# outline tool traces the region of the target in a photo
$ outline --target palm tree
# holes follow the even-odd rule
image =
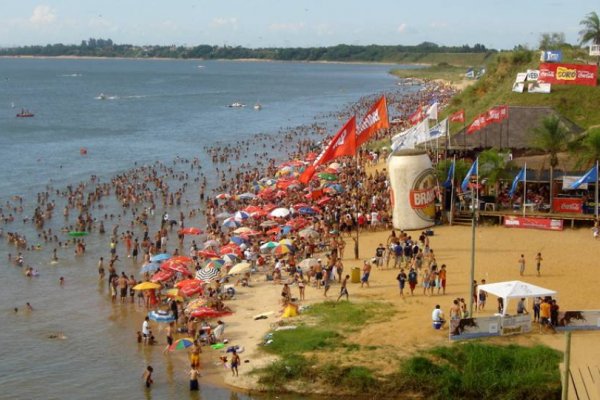
[[[480,180],[485,178],[488,187],[494,187],[495,198],[497,202],[498,198],[500,180],[510,178],[510,170],[512,166],[512,162],[508,160],[508,153],[500,151],[496,149],[489,149],[481,152],[479,155],[479,170]]]
[[[550,158],[550,208],[552,211],[553,193],[553,180],[554,170],[559,164],[558,154],[566,149],[569,141],[569,132],[557,115],[552,115],[542,120],[542,125],[533,129],[533,146],[547,153]]]
[[[600,160],[600,128],[595,128],[590,130],[576,150],[578,158],[577,167],[582,167],[586,168],[590,166],[598,160]]]
[[[581,45],[590,42],[593,44],[600,45],[600,18],[596,12],[590,12],[584,19],[580,21],[580,25],[584,28],[579,32],[580,37],[581,37],[580,41]],[[597,63],[600,64],[600,57],[597,58]]]

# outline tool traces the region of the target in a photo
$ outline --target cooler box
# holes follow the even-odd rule
[[[353,267],[351,270],[351,282],[354,283],[360,283],[360,268],[358,267]]]

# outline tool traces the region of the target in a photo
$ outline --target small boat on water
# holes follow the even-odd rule
[[[258,111],[262,109],[262,105],[258,102],[254,105],[253,109]]]
[[[241,108],[246,107],[246,105],[242,103],[236,102],[233,103],[227,106],[230,108]]]
[[[29,118],[34,117],[34,114],[27,110],[22,109],[20,113],[16,114],[16,117],[19,118]]]
[[[107,98],[107,97],[104,93],[100,93],[98,97],[99,100],[106,100]]]

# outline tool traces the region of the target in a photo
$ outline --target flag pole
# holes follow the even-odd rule
[[[526,163],[525,163],[524,167],[524,171],[523,184],[524,182],[523,190],[523,194],[522,211],[524,217],[526,213],[526,194],[527,174],[527,170]]]
[[[471,241],[471,257],[470,280],[469,284],[470,286],[469,315],[469,319],[473,317],[473,307],[474,287],[473,283],[475,279],[474,275],[475,263],[475,240],[476,222],[475,199],[475,192],[473,192],[477,189],[478,181],[478,159],[476,159],[477,164],[476,169],[476,185],[472,187],[471,195],[472,201],[472,211],[471,232],[472,236]]]
[[[595,216],[596,220],[598,219],[599,211],[598,200],[599,202],[599,187],[598,189],[599,183],[598,171],[599,163],[597,159],[596,162],[596,173],[595,192]]]
[[[452,165],[454,166],[453,168],[451,182],[451,188],[450,197],[451,195],[450,213],[449,224],[451,225],[453,224],[454,208],[454,189],[455,191],[454,184],[456,165],[456,155],[454,155]]]

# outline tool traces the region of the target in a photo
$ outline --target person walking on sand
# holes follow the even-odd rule
[[[400,268],[400,271],[396,278],[398,280],[399,284],[400,295],[403,297],[404,297],[404,290],[407,279],[407,276],[404,270],[404,268]]]
[[[235,349],[234,347],[232,354],[231,364],[232,376],[239,376],[238,371],[238,367],[240,363],[240,358]]]
[[[414,268],[412,267],[411,267],[408,274],[408,279],[411,295],[414,295],[414,291],[418,282],[418,275]]]
[[[363,266],[363,275],[361,279],[361,288],[364,287],[365,282],[368,288],[369,286],[370,288],[369,282],[369,278],[371,270],[371,265],[368,260],[365,260]]]
[[[541,263],[543,260],[541,253],[542,252],[538,252],[535,258],[536,264],[537,275],[538,277],[541,276]]]
[[[340,300],[342,296],[346,295],[346,300],[349,301],[349,294],[347,288],[347,282],[350,277],[349,275],[346,275],[341,284],[340,293],[336,301],[336,302]]]
[[[523,254],[521,254],[521,256],[519,260],[518,259],[520,275],[522,276],[524,275],[525,267],[525,258]]]

